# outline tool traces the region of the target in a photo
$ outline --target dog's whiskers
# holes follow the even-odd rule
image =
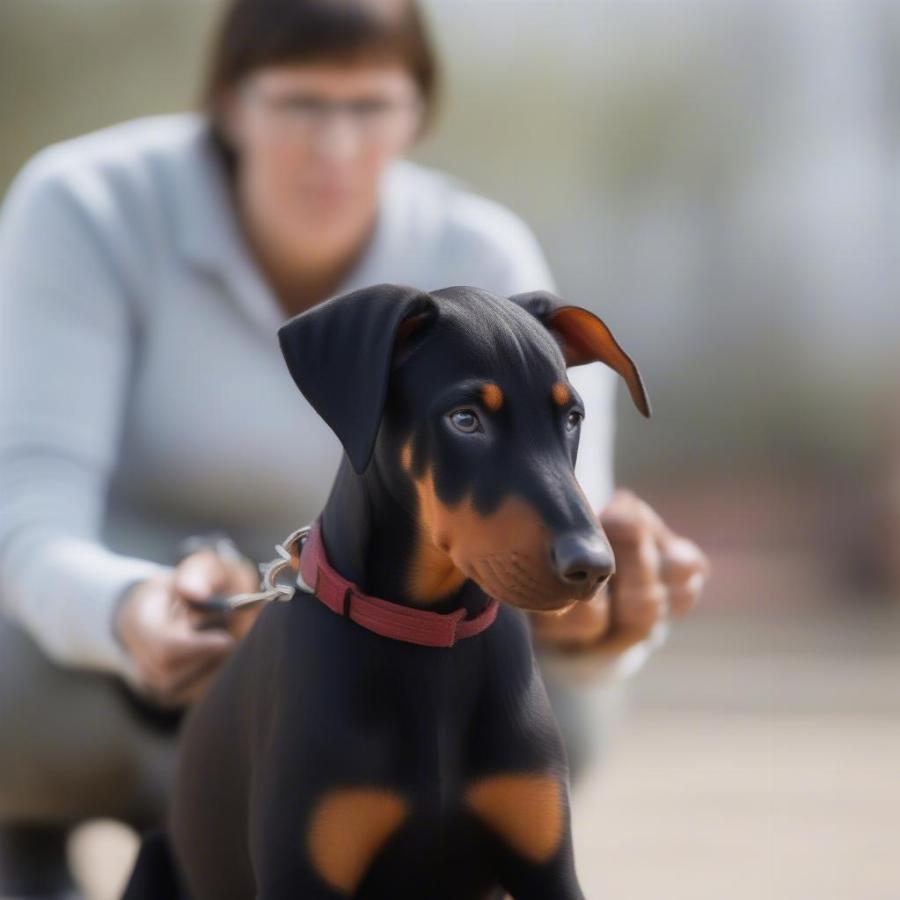
[[[509,582],[502,577],[502,573],[498,573],[494,565],[486,556],[483,560],[484,564],[490,569],[491,575],[491,579],[497,586],[501,588],[501,594],[511,594],[524,603],[531,604],[540,603],[542,596],[541,592],[536,593],[526,589],[519,582]]]

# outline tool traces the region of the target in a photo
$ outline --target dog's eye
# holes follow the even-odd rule
[[[473,433],[482,430],[480,421],[474,410],[470,409],[461,409],[450,413],[449,417],[451,422],[456,429],[464,433]]]
[[[569,432],[575,430],[583,419],[585,414],[580,411],[581,410],[573,409],[568,414],[566,418],[566,428]]]

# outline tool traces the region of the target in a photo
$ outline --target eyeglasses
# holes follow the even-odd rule
[[[417,97],[402,99],[366,99],[346,101],[333,101],[311,94],[293,93],[281,96],[268,96],[257,90],[248,89],[247,94],[290,131],[291,136],[305,138],[320,132],[323,127],[340,115],[346,115],[360,136],[375,141],[391,138],[411,127],[416,121],[422,107],[421,99]]]

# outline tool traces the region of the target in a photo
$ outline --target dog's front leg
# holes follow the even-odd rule
[[[467,806],[487,832],[486,837],[495,844],[498,876],[501,884],[514,900],[584,900],[575,871],[570,823],[568,792],[561,773],[509,773],[488,776],[471,785],[466,794]]]
[[[278,900],[301,897],[313,900],[336,900],[355,896],[373,862],[389,839],[401,828],[409,813],[408,803],[399,793],[386,787],[370,785],[344,785],[320,790],[309,804],[297,827],[286,824],[298,822],[283,805],[284,796],[268,805],[269,815],[258,838],[254,842],[253,861],[260,898]]]
[[[510,860],[504,867],[500,882],[513,900],[549,900],[585,900],[576,875],[570,840],[555,858],[541,865],[528,864],[520,859]]]
[[[573,857],[568,770],[565,749],[531,650],[523,619],[518,616],[503,620],[509,629],[503,649],[488,657],[497,664],[485,680],[487,687],[482,703],[483,712],[472,731],[472,745],[478,748],[479,759],[490,763],[470,776],[463,795],[464,805],[496,847],[498,880],[515,900],[583,900],[576,876]]]

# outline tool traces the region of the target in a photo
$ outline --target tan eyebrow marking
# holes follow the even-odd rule
[[[504,401],[503,393],[499,385],[492,383],[487,383],[481,387],[481,398],[484,405],[488,410],[494,412],[500,409]]]
[[[571,400],[571,392],[568,386],[562,382],[555,382],[552,388],[552,394],[554,402],[560,406],[566,406]]]

